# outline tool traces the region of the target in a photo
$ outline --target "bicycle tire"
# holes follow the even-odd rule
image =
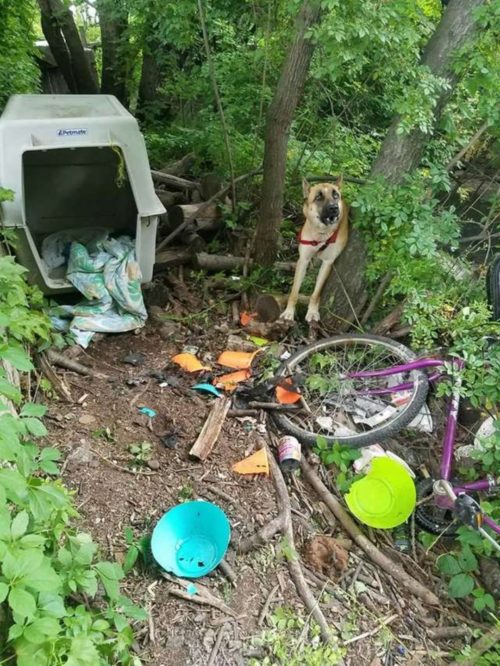
[[[489,268],[487,278],[487,286],[488,300],[492,310],[492,317],[494,321],[500,321],[500,254],[497,254],[494,258]]]
[[[390,423],[377,427],[370,431],[350,436],[324,436],[329,445],[337,443],[354,448],[359,448],[380,442],[398,432],[411,422],[419,412],[426,400],[428,389],[428,383],[427,376],[421,370],[414,370],[415,387],[410,400],[406,406]],[[384,346],[403,363],[415,360],[416,356],[413,352],[402,344],[385,337],[367,334],[346,334],[342,336],[335,336],[315,342],[301,349],[291,356],[278,370],[278,376],[285,376],[292,372],[296,365],[315,352],[326,350],[331,347],[358,342],[365,342],[368,346],[376,344]],[[315,432],[298,427],[287,413],[275,411],[272,416],[276,425],[288,434],[296,437],[302,444],[314,446],[319,435],[323,436],[321,432]]]

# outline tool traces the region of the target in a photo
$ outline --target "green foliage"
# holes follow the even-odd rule
[[[345,651],[339,647],[337,639],[333,641],[331,645],[325,646],[320,643],[319,627],[312,621],[305,637],[301,635],[305,628],[305,620],[290,609],[279,607],[270,617],[271,628],[264,631],[262,635],[252,641],[256,645],[265,648],[267,656],[260,660],[250,659],[250,666],[280,666],[284,665],[291,666],[334,666],[342,662]]]
[[[126,543],[128,547],[123,564],[123,571],[126,574],[133,569],[139,559],[142,564],[146,564],[150,558],[150,535],[144,535],[139,538],[135,537],[134,533],[131,527],[126,527],[123,532]]]
[[[325,466],[334,466],[338,472],[336,479],[336,484],[341,492],[347,492],[354,481],[362,476],[354,474],[352,463],[363,455],[358,449],[352,448],[336,443],[330,447],[325,437],[317,436],[315,451],[320,457],[322,462]]]
[[[133,455],[133,466],[142,466],[146,465],[151,458],[152,454],[152,447],[151,443],[145,441],[140,443],[130,445],[129,448],[130,453]]]
[[[5,661],[15,659],[19,666],[66,664],[73,666],[115,664],[139,666],[139,661],[130,650],[134,639],[130,622],[147,618],[145,612],[120,594],[119,582],[124,574],[119,564],[99,560],[97,546],[88,534],[78,531],[72,524],[78,516],[70,494],[60,481],[47,478],[59,475],[60,452],[54,448],[39,448],[34,440],[47,434],[42,418],[46,410],[42,405],[22,402],[22,396],[2,370],[0,374],[0,399],[12,400],[21,407],[17,416],[0,407],[0,592],[6,637],[2,644]],[[36,344],[50,335],[49,323],[38,309],[40,295],[24,283],[22,269],[8,256],[0,259],[0,357],[22,372],[32,369],[32,364],[22,345],[28,342]]]
[[[20,2],[13,2],[9,0],[0,0],[0,110],[4,107],[10,95],[18,93],[26,93],[35,91],[38,84],[38,68],[34,59],[34,37],[33,24],[35,13],[35,2],[31,0]]]

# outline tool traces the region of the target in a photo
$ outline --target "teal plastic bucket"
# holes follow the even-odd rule
[[[226,553],[230,539],[230,523],[224,511],[214,504],[203,501],[193,501],[178,505],[168,511],[160,520],[155,527],[152,535],[151,545],[153,556],[158,564],[165,570],[180,577],[189,578],[196,578],[204,576],[217,567]]]

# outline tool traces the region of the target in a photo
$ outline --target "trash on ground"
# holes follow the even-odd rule
[[[351,512],[362,522],[369,526],[380,529],[391,529],[405,522],[414,510],[416,503],[416,491],[414,482],[410,474],[403,465],[387,456],[373,457],[370,469],[364,478],[354,482],[345,498],[347,504]]]
[[[246,381],[250,378],[251,374],[249,370],[241,370],[236,372],[227,374],[219,377],[214,380],[214,385],[218,388],[220,388],[226,391],[230,392],[234,391],[239,383]]]
[[[220,391],[214,386],[211,384],[206,383],[202,383],[191,387],[195,390],[202,392],[210,393],[216,396],[216,397],[220,397],[222,395]]]
[[[255,345],[258,347],[262,347],[268,345],[270,341],[265,338],[260,337],[256,336],[249,336],[249,340]]]
[[[203,365],[196,356],[190,353],[181,353],[174,356],[171,360],[175,363],[179,365],[182,369],[188,372],[198,372],[204,370],[211,370],[208,366]]]
[[[183,348],[183,353],[191,354],[192,355],[196,355],[199,351],[199,347],[198,347],[194,345],[185,345]]]
[[[171,449],[176,449],[178,440],[178,434],[173,431],[165,434],[160,437],[160,441],[166,448]]]
[[[286,472],[292,472],[300,467],[301,457],[301,446],[299,441],[293,436],[283,436],[278,443],[278,459],[281,469]]]
[[[344,545],[338,540],[332,537],[324,535],[317,535],[308,543],[304,553],[306,561],[309,563],[312,569],[335,580],[345,571],[348,565],[349,554]]]
[[[387,457],[393,460],[403,466],[413,479],[415,478],[415,474],[406,462],[398,456],[392,452],[384,449],[381,445],[376,444],[361,448],[361,455],[353,463],[353,467],[356,473],[363,473],[368,472],[373,459],[376,457]]]
[[[236,351],[251,352],[255,351],[256,346],[253,342],[248,339],[244,339],[239,336],[233,334],[229,334],[227,339],[226,346],[227,350]]]
[[[411,429],[415,429],[421,432],[429,433],[433,433],[433,421],[431,413],[427,404],[424,404],[416,416],[406,427]]]
[[[230,541],[230,523],[225,513],[217,505],[204,501],[197,500],[178,505],[169,510],[160,520],[154,528],[151,541],[151,547],[154,559],[165,570],[181,577],[188,578],[198,578],[206,575],[215,569],[224,557]]]
[[[245,311],[240,313],[240,323],[242,327],[246,327],[257,315],[257,313],[249,313]]]
[[[334,425],[334,419],[330,416],[321,416],[316,418],[316,422],[322,429],[330,431],[333,429]]]
[[[223,396],[214,400],[211,409],[202,429],[189,453],[190,457],[204,462],[212,450],[218,438],[231,403],[229,398]]]
[[[251,474],[257,474],[262,473],[268,475],[269,473],[269,463],[266,450],[263,448],[254,453],[242,460],[236,463],[232,466],[232,470],[237,473],[244,475]]]
[[[138,411],[142,414],[146,415],[147,417],[152,418],[156,417],[157,413],[155,410],[145,406],[138,408]]]
[[[294,404],[301,399],[301,394],[296,391],[292,390],[288,390],[282,386],[278,385],[275,390],[276,396],[277,401],[281,404]],[[286,378],[282,383],[292,385],[292,381],[290,378]]]
[[[128,386],[135,387],[146,383],[147,381],[145,378],[141,377],[135,377],[137,378],[131,377],[133,378],[129,378],[125,381]]]
[[[230,351],[226,351],[221,354],[217,360],[217,364],[237,370],[242,370],[250,368],[255,357],[259,350],[252,352]]]
[[[86,299],[77,305],[61,305],[50,308],[51,319],[58,330],[71,332],[81,347],[87,347],[95,332],[109,333],[130,331],[144,326],[147,316],[141,289],[141,273],[135,254],[135,241],[126,236],[86,243],[72,242],[69,251],[66,277]]]
[[[141,353],[131,353],[122,358],[122,363],[129,364],[135,366],[143,365],[145,361],[145,355]]]

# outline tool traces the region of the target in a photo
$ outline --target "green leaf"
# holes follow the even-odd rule
[[[2,603],[7,597],[9,590],[9,586],[2,582],[0,582],[0,603]]]
[[[127,551],[123,565],[123,569],[125,574],[126,574],[132,569],[136,562],[138,558],[139,552],[138,548],[135,546],[131,546]]]
[[[11,515],[9,509],[2,508],[0,511],[0,540],[10,540],[11,536]]]
[[[41,592],[38,599],[38,604],[41,611],[54,617],[61,618],[66,615],[66,611],[63,598],[59,595],[51,592]]]
[[[23,422],[30,434],[36,437],[42,437],[47,435],[47,430],[44,424],[40,420],[35,418],[27,417],[28,418],[23,418]]]
[[[453,575],[457,574],[461,572],[461,568],[456,558],[449,554],[441,556],[438,560],[438,569],[443,573],[449,575]]]
[[[458,555],[458,562],[460,566],[462,571],[466,572],[475,571],[478,567],[478,563],[476,558],[469,546],[466,544]]]
[[[24,629],[24,625],[18,624],[13,624],[10,628],[8,636],[8,640],[12,641],[20,637],[23,633]]]
[[[61,579],[51,565],[49,558],[45,557],[41,565],[37,568],[25,575],[22,579],[24,584],[28,587],[32,588],[38,592],[57,592],[62,588]]]
[[[9,605],[14,612],[21,617],[30,620],[35,616],[36,610],[36,606],[35,597],[27,591],[19,587],[13,587],[10,592],[9,597]]]
[[[456,598],[462,598],[467,596],[471,593],[474,588],[475,584],[474,579],[469,575],[465,573],[459,573],[451,578],[448,588],[448,592],[451,597]]]
[[[58,621],[54,618],[50,617],[42,617],[37,619],[29,626],[37,632],[45,636],[55,637],[59,634],[60,630],[60,625]],[[25,635],[28,640],[29,639],[25,631]]]
[[[98,620],[97,620],[93,623],[92,628],[94,631],[103,632],[107,630],[110,626],[108,622],[106,620],[100,619]]]
[[[27,529],[29,521],[29,514],[25,511],[20,511],[15,517],[12,522],[11,529],[11,535],[13,540],[18,539],[24,535]]]
[[[12,364],[17,370],[27,372],[33,369],[33,365],[27,353],[22,346],[16,345],[11,343],[5,348],[0,350],[0,357]]]
[[[47,411],[47,406],[34,403],[25,403],[22,408],[20,412],[20,417],[31,417],[40,418],[44,416]]]
[[[8,580],[21,579],[28,575],[32,575],[40,569],[44,558],[41,549],[36,549],[33,548],[15,552],[7,551],[3,561],[3,574]]]
[[[8,399],[17,404],[21,402],[22,396],[21,392],[11,383],[4,378],[0,376],[0,395],[4,396]]]
[[[94,565],[108,596],[112,600],[116,600],[119,596],[119,592],[120,590],[118,581],[123,577],[123,572],[121,568],[117,563],[103,562],[99,562]]]

